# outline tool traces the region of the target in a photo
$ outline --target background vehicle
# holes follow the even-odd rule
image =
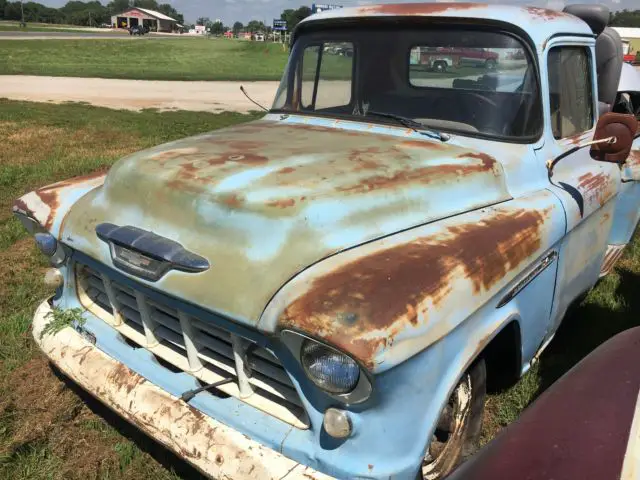
[[[571,14],[533,8],[453,3],[364,6],[329,11],[303,20],[293,35],[293,47],[272,110],[260,121],[162,145],[130,156],[117,163],[106,176],[76,179],[41,188],[18,199],[13,210],[57,267],[47,275],[60,289],[52,303],[43,302],[34,318],[34,336],[49,358],[83,387],[212,477],[311,477],[429,479],[444,477],[474,445],[481,423],[487,381],[515,382],[549,343],[569,306],[609,271],[629,241],[640,216],[637,122],[631,114],[613,113],[622,66],[620,38],[606,27],[609,10],[595,6],[570,7]],[[478,59],[500,58],[491,72],[415,71],[410,62],[425,49],[477,50]],[[55,308],[82,308],[85,322],[51,335],[40,335]],[[498,16],[511,22],[495,25]]]
[[[551,478],[566,479],[628,480],[636,479],[640,448],[640,326],[619,334],[602,344],[549,388],[530,406],[525,410],[519,419],[450,476],[449,480],[494,480],[500,478],[525,478],[531,480],[539,480]]]
[[[131,35],[137,35],[141,36],[146,34],[147,32],[148,34],[148,29],[149,28],[138,25],[139,26],[134,26],[129,29],[130,36]]]

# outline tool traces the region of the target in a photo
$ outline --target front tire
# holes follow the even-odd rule
[[[479,359],[471,365],[462,377],[452,393],[450,398],[440,415],[437,426],[423,461],[418,478],[424,480],[437,480],[446,476],[466,457],[474,453],[481,431],[486,391],[486,367],[483,359]]]

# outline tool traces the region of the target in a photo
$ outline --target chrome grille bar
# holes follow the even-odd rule
[[[181,370],[189,373],[205,383],[213,383],[232,376],[234,382],[218,387],[218,389],[299,428],[309,428],[309,420],[302,403],[291,380],[277,358],[269,351],[259,347],[248,340],[224,330],[217,326],[157,301],[149,298],[140,291],[115,282],[83,265],[76,266],[79,299],[85,307],[114,327],[123,335]]]

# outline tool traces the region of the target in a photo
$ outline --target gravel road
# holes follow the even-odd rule
[[[59,103],[68,102],[85,102],[93,105],[116,109],[140,110],[144,109],[204,111],[217,113],[223,111],[246,112],[259,109],[242,94],[239,88],[242,84],[252,98],[267,108],[271,107],[279,82],[268,81],[264,82],[196,82],[124,80],[111,79],[5,75],[0,75],[0,97],[18,100]]]

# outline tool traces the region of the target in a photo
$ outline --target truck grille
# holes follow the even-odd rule
[[[298,428],[305,429],[309,427],[309,421],[296,390],[279,360],[270,352],[253,344],[247,340],[147,297],[141,292],[115,282],[85,265],[75,264],[79,299],[83,306],[116,329],[125,337],[134,343],[149,350],[161,359],[181,371],[185,371],[207,384],[233,376],[234,382],[218,387],[219,391],[234,397]]]

